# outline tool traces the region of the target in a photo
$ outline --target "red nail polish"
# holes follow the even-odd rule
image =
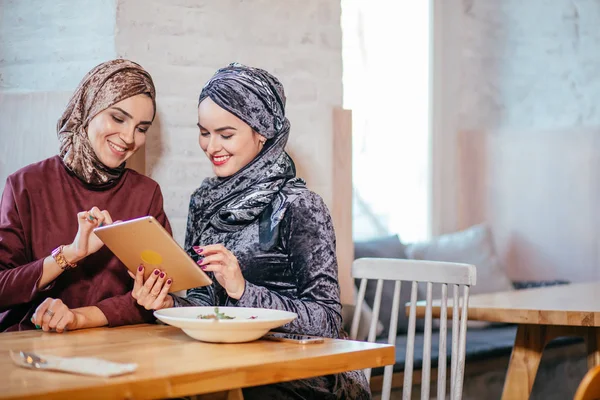
[[[154,273],[154,275],[158,275],[160,273],[159,270],[155,270]]]
[[[168,283],[170,285],[172,282],[171,278],[170,280],[169,278],[167,281],[167,285]]]
[[[206,268],[206,266],[204,265],[200,265],[200,268],[203,270],[207,269]]]
[[[140,272],[144,269],[143,265],[141,265],[138,267],[138,271],[140,271]]]
[[[165,275],[162,271],[160,274],[160,278],[164,278]]]
[[[194,247],[194,251],[198,254],[201,254],[203,251],[203,249],[199,247]]]

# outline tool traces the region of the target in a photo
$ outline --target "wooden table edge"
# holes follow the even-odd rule
[[[395,363],[395,347],[382,343],[380,347],[343,354],[335,354],[309,358],[287,364],[281,361],[265,363],[247,368],[228,368],[207,372],[191,373],[170,377],[129,380],[111,380],[111,378],[98,378],[98,385],[68,389],[62,389],[22,395],[6,396],[0,395],[0,399],[77,399],[135,398],[150,399],[205,394],[225,391],[242,388],[283,382],[369,368],[375,368]],[[319,365],[327,365],[326,371],[312,372],[319,369]],[[370,362],[374,357],[376,362]],[[49,371],[48,373],[62,373]]]
[[[569,326],[600,327],[600,312],[588,311],[539,310],[527,309],[503,308],[479,308],[470,306],[468,310],[468,315],[467,319],[470,321],[479,321],[499,323],[514,324],[549,325],[558,326]],[[416,309],[416,318],[425,319],[426,306],[418,301]],[[439,319],[441,312],[441,306],[432,306],[432,318]],[[447,314],[448,319],[451,319],[453,314],[453,307],[448,305]],[[558,318],[556,314],[561,314],[565,317]],[[407,316],[409,311],[409,306],[406,306]]]

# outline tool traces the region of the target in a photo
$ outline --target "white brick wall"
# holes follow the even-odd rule
[[[600,77],[596,71],[600,61],[600,2],[593,0],[527,0],[434,0],[439,12],[437,44],[438,78],[435,98],[438,114],[434,123],[436,127],[436,147],[434,151],[434,233],[444,233],[458,229],[456,193],[459,179],[456,169],[456,133],[462,131],[529,131],[572,129],[600,125]]]
[[[114,0],[29,0],[25,1],[13,0],[0,0],[0,88],[1,92],[14,91],[27,91],[32,92],[66,90],[72,90],[87,71],[100,62],[114,57],[115,4]]]
[[[289,149],[311,188],[321,194],[331,208],[332,194],[332,107],[342,105],[342,86],[340,2],[336,0],[221,0],[217,1],[183,0],[39,0],[17,1],[0,0],[0,179],[2,184],[8,174],[25,165],[56,153],[55,124],[69,95],[86,72],[99,62],[118,56],[129,58],[142,64],[154,77],[158,93],[157,119],[150,133],[146,150],[146,172],[160,183],[165,197],[165,207],[178,241],[183,239],[189,196],[212,171],[197,143],[196,112],[198,95],[203,85],[218,68],[235,61],[261,67],[274,73],[284,84],[288,97],[288,113],[292,126]]]
[[[600,57],[600,2],[592,0],[555,0],[551,1],[537,0],[471,0],[462,2],[462,25],[456,28],[461,30],[460,64],[462,69],[460,123],[462,129],[558,129],[576,126],[597,126],[600,122],[600,77],[598,70]]]
[[[0,192],[7,176],[19,168],[57,153],[56,123],[63,111],[72,91],[86,72],[99,63],[116,56],[114,41],[116,3],[111,0],[58,0],[50,2],[43,0],[14,1],[0,0]]]
[[[600,123],[600,78],[597,71],[600,60],[600,2],[591,0],[522,1],[514,0],[437,0],[447,6],[443,16],[442,44],[446,46],[442,68],[443,102],[440,107],[447,118],[439,132],[438,172],[460,164],[448,179],[439,181],[440,225],[448,232],[471,224],[486,221],[492,228],[500,261],[513,279],[568,279],[574,282],[600,278],[597,200],[599,196],[598,127]],[[463,140],[457,141],[459,131]]]
[[[235,61],[261,67],[275,74],[284,84],[288,97],[288,113],[292,126],[289,147],[310,185],[331,207],[332,161],[332,107],[342,104],[342,88],[340,4],[335,0],[253,1],[167,1],[123,0],[117,2],[117,29],[116,38],[117,54],[140,62],[154,77],[158,93],[158,124],[152,128],[146,151],[146,172],[160,183],[165,197],[165,207],[173,225],[175,236],[179,241],[183,240],[189,196],[204,178],[212,174],[210,165],[198,147],[197,116],[197,99],[203,85],[218,68]]]

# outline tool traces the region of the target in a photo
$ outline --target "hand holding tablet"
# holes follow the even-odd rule
[[[173,281],[169,292],[178,291],[212,284],[212,280],[200,269],[196,263],[177,243],[158,221],[152,216],[144,217],[106,226],[95,228],[94,232],[98,237],[125,265],[134,275],[141,264],[145,265],[144,272],[144,281],[156,269],[164,271]]]

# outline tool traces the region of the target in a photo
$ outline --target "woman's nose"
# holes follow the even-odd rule
[[[219,141],[216,135],[210,135],[209,140],[207,148],[207,152],[211,154],[213,154],[219,151],[221,146]]]
[[[123,127],[123,128],[120,133],[119,136],[123,141],[125,143],[128,145],[132,145],[134,143],[135,139],[135,133],[136,127],[134,126],[131,128],[127,127]]]

